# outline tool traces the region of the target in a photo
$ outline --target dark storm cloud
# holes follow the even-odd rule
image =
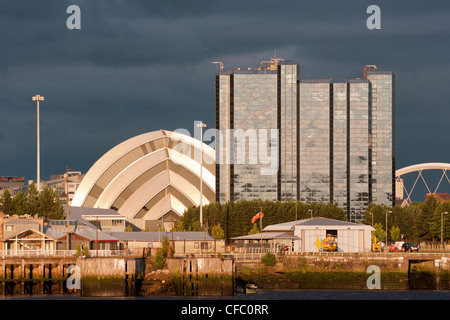
[[[211,61],[223,61],[226,68],[253,67],[272,56],[275,49],[278,56],[300,61],[302,78],[333,77],[361,77],[364,64],[376,64],[381,69],[394,71],[397,78],[397,109],[396,113],[397,167],[421,162],[436,161],[449,162],[450,156],[448,137],[449,102],[450,4],[446,1],[327,1],[261,0],[229,1],[200,0],[194,1],[142,0],[86,1],[68,1],[5,1],[0,4],[0,159],[0,175],[24,175],[29,178],[35,178],[35,106],[31,101],[31,96],[38,93],[46,97],[41,109],[42,177],[64,170],[66,165],[85,172],[106,151],[118,143],[137,134],[162,128],[172,130],[183,127],[193,132],[193,120],[204,120],[210,127],[214,125],[214,90],[213,78],[217,68]],[[381,7],[382,30],[366,29],[366,9],[373,3]],[[81,30],[66,29],[67,7],[73,3],[81,8]]]

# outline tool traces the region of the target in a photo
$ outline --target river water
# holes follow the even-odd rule
[[[0,296],[0,300],[146,300],[151,301],[170,300],[174,301],[181,300],[190,300],[195,301],[206,300],[223,300],[244,301],[259,300],[263,301],[278,300],[282,301],[297,300],[315,301],[326,300],[326,301],[359,300],[450,300],[450,291],[446,290],[347,290],[257,290],[256,293],[248,294],[237,294],[233,296],[194,296],[190,297],[180,296],[155,296],[99,297],[83,297],[75,295],[6,295]]]

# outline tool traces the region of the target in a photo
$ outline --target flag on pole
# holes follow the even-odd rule
[[[264,216],[263,212],[261,212],[257,213],[252,219],[251,222],[254,223],[255,223],[256,220],[262,218]]]

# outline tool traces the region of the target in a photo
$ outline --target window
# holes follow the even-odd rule
[[[205,242],[201,242],[201,249],[210,249],[211,247],[211,243]]]
[[[328,237],[328,235],[332,237],[337,237],[338,233],[337,234],[337,230],[326,230],[326,234]]]
[[[5,231],[14,231],[14,227],[16,226],[12,225],[5,225]]]

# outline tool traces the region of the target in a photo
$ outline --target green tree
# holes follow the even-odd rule
[[[0,198],[0,211],[4,213],[5,214],[14,214],[13,209],[13,199],[9,190],[10,189],[5,189],[1,197]]]
[[[40,216],[46,219],[63,219],[64,215],[64,210],[60,198],[53,187],[45,187],[39,196],[39,203],[38,208]]]
[[[441,232],[443,232],[443,238],[445,239],[449,237],[450,228],[450,224],[448,221],[450,220],[449,216],[442,213],[446,212],[450,212],[450,202],[449,201],[445,202],[442,202],[436,205],[435,211],[432,216],[428,224],[429,228],[430,235],[435,238],[441,239]],[[440,228],[442,224],[442,229]],[[443,224],[440,223],[443,222]]]
[[[450,237],[450,201],[444,201],[446,202],[441,202],[436,209],[436,214],[437,212],[440,216],[442,212],[446,212],[448,213],[443,215],[443,225],[444,239],[449,239]]]
[[[319,216],[341,220],[346,220],[346,216],[343,210],[335,204],[327,204],[329,203],[308,205],[300,202],[288,201],[289,202],[254,200],[250,201],[244,200],[234,202],[230,201],[222,204],[216,202],[203,206],[203,219],[205,227],[208,226],[208,231],[211,235],[213,224],[220,224],[223,229],[225,241],[229,242],[231,238],[247,234],[249,230],[253,227],[251,221],[253,216],[262,209],[264,214],[262,221],[263,228],[268,225],[290,221],[310,218],[310,214],[309,209],[313,210],[315,217]],[[199,207],[190,207],[184,213],[180,220],[176,225],[176,230],[195,231],[202,231],[205,229],[200,225],[199,218]]]
[[[384,231],[383,226],[381,223],[375,223],[373,227],[374,227],[375,231],[373,232],[376,237],[378,241],[385,241],[386,236],[386,232]]]
[[[37,215],[35,214],[41,215],[40,209],[39,206],[40,202],[39,199],[40,195],[34,183],[34,182],[29,185],[29,186],[27,190],[26,199],[26,200],[28,207],[27,213],[33,215]]]
[[[394,241],[398,241],[400,237],[400,228],[396,226],[392,226],[390,232],[391,239]]]
[[[160,269],[164,267],[166,259],[169,255],[169,253],[174,253],[174,249],[175,248],[171,247],[170,242],[167,236],[165,235],[164,234],[162,242],[162,246],[159,250],[158,248],[155,259],[155,263],[154,265],[156,269]]]
[[[386,212],[391,211],[393,211],[393,208],[385,205],[380,205],[372,203],[369,206],[365,211],[363,223],[368,225],[372,225],[372,220],[374,225],[377,223],[384,224],[385,224],[386,218]],[[392,215],[388,213],[388,224],[392,225]]]
[[[21,215],[28,214],[29,212],[29,207],[28,205],[26,196],[20,191],[13,197],[12,206],[13,204],[13,214]]]
[[[253,225],[251,229],[249,230],[248,235],[250,235],[259,233],[259,227],[257,223],[253,223]]]
[[[224,231],[221,227],[220,223],[217,225],[213,226],[211,233],[214,239],[219,240],[225,239],[224,238]]]
[[[419,212],[417,224],[417,236],[422,240],[431,240],[433,236],[431,231],[429,222],[432,221],[437,206],[437,202],[436,198],[432,195],[426,197],[425,201],[421,205],[421,211]]]
[[[182,219],[179,220],[177,220],[174,225],[173,230],[173,231],[178,232],[186,231],[183,228],[183,223]]]

